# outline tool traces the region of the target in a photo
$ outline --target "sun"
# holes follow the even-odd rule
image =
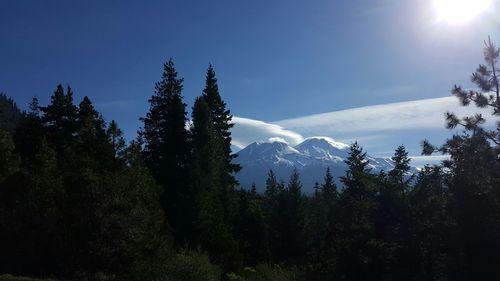
[[[434,4],[438,17],[438,21],[445,21],[451,24],[461,24],[469,21],[477,17],[490,8],[492,0],[433,0]]]

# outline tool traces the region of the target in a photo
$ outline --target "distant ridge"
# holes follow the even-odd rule
[[[238,152],[238,157],[234,160],[244,168],[237,175],[240,185],[247,188],[255,183],[259,191],[265,190],[265,181],[270,168],[274,171],[279,180],[287,181],[295,167],[299,171],[303,185],[303,192],[312,194],[315,181],[322,182],[326,170],[329,166],[331,171],[337,182],[339,182],[339,177],[344,175],[347,167],[344,161],[348,157],[349,151],[349,145],[327,137],[311,137],[305,139],[303,142],[293,147],[282,141],[264,142],[255,142],[249,145]],[[375,172],[383,170],[388,171],[392,169],[393,165],[390,159],[372,157],[368,155],[369,164],[370,168]]]

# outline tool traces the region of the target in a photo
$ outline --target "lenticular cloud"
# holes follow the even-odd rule
[[[296,145],[303,141],[303,136],[293,131],[286,129],[279,125],[267,123],[262,121],[233,116],[233,122],[235,125],[232,130],[233,141],[232,144],[237,148],[241,149],[251,143],[258,141],[277,141],[286,143],[292,145]]]

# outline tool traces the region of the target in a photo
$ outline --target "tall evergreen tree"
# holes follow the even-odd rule
[[[452,90],[451,93],[458,98],[463,106],[467,106],[472,103],[481,108],[488,108],[492,109],[492,116],[496,117],[500,116],[500,66],[498,65],[500,58],[500,49],[489,38],[484,43],[484,58],[485,64],[481,64],[471,76],[471,80],[477,87],[477,89],[471,90],[465,90],[460,86],[455,85]],[[459,126],[472,134],[482,134],[490,141],[496,145],[499,152],[500,142],[500,122],[497,122],[496,127],[492,130],[485,129],[483,126],[486,120],[481,114],[477,114],[460,118],[451,112],[446,112],[447,128],[452,129]],[[424,142],[425,152],[430,153],[436,150],[442,150],[447,148],[445,146],[440,149],[435,148],[427,142]]]
[[[76,120],[77,120],[78,111],[77,107],[73,104],[73,93],[69,85],[65,93],[64,89],[62,85],[58,85],[55,92],[51,97],[51,102],[48,106],[40,108],[43,113],[43,117],[42,120],[48,136],[48,140],[55,144],[58,153],[63,153],[65,146],[73,141],[77,126]]]
[[[327,168],[323,184],[316,183],[316,190],[312,198],[308,199],[307,212],[307,218],[305,223],[308,254],[307,262],[310,269],[308,275],[320,280],[328,279],[332,279],[336,264],[335,254],[336,256],[335,244],[338,238],[338,197],[337,188],[329,168]]]
[[[119,128],[117,122],[114,120],[112,120],[107,129],[106,132],[112,147],[112,155],[114,159],[122,158],[124,155],[126,146],[125,141],[122,130]]]
[[[452,129],[458,126],[463,128],[463,132],[455,135],[446,141],[444,145],[436,147],[424,140],[423,147],[423,154],[430,154],[439,151],[450,155],[450,160],[444,162],[444,166],[450,170],[449,188],[451,195],[451,212],[457,225],[455,230],[457,234],[452,256],[455,266],[451,279],[459,280],[468,280],[472,278],[486,279],[499,274],[498,267],[491,262],[499,259],[500,247],[500,220],[498,215],[500,211],[500,145],[500,121],[493,130],[483,127],[486,120],[481,114],[459,118],[454,113],[446,112],[447,128]],[[478,67],[471,77],[471,81],[476,84],[477,89],[471,90],[464,90],[459,86],[454,86],[452,93],[466,106],[473,102],[478,108],[492,108],[492,118],[500,116],[500,90],[498,61],[500,57],[500,50],[489,39],[485,42],[484,55],[485,64]]]
[[[34,158],[28,163],[24,163],[22,169],[0,184],[0,234],[0,247],[3,253],[0,257],[0,272],[37,276],[42,275],[46,276],[58,272],[61,277],[66,274],[69,257],[68,244],[69,238],[66,234],[67,224],[63,224],[62,207],[65,203],[65,192],[61,174],[57,162],[57,155],[48,142],[44,140]]]
[[[267,177],[266,182],[265,197],[266,195],[267,200],[275,200],[276,196],[280,193],[279,187],[279,183],[273,170],[270,170]]]
[[[232,160],[237,156],[231,152],[231,128],[235,125],[231,122],[232,118],[230,111],[226,108],[226,104],[221,97],[219,91],[214,69],[211,64],[210,64],[207,70],[205,87],[203,91],[203,95],[212,113],[214,126],[218,137],[222,139],[221,144],[223,147],[223,156],[226,164],[225,179],[224,178],[225,184],[231,185],[235,185],[236,181],[233,174],[237,172],[242,168],[240,165],[232,163]]]
[[[391,181],[398,184],[404,184],[409,182],[407,180],[405,183],[405,177],[411,168],[410,163],[410,158],[408,157],[408,153],[403,145],[400,145],[396,150],[392,158],[391,159],[394,164],[394,168],[390,171],[389,171],[388,175]]]
[[[141,119],[145,126],[139,131],[139,137],[144,146],[143,154],[147,165],[151,171],[153,176],[162,188],[162,205],[174,230],[180,229],[178,226],[182,224],[183,214],[178,205],[183,195],[186,191],[186,166],[188,154],[188,150],[186,124],[186,106],[183,102],[182,91],[183,87],[182,83],[183,79],[179,78],[172,59],[165,63],[161,80],[155,84],[155,93],[150,100],[150,109],[146,117]],[[178,240],[182,240],[182,233],[175,233]]]
[[[221,177],[220,186],[222,192],[221,197],[222,203],[224,207],[224,220],[226,224],[230,224],[234,221],[237,210],[235,193],[234,189],[237,184],[237,179],[233,176],[241,169],[240,165],[231,162],[237,156],[231,152],[231,128],[235,125],[231,122],[232,118],[230,111],[226,108],[226,104],[221,97],[218,86],[215,72],[211,64],[210,64],[207,70],[205,85],[203,92],[203,97],[209,108],[211,113],[213,125],[216,137],[219,139],[217,143],[224,164],[220,166],[221,172]]]
[[[160,204],[161,189],[156,184],[145,164],[141,154],[141,148],[137,143],[133,142],[123,150],[123,159],[126,163],[111,173],[105,182],[108,187],[113,187],[106,198],[108,199],[100,212],[102,221],[99,233],[100,237],[93,245],[102,258],[106,269],[117,276],[117,279],[140,280],[156,280],[163,277],[164,266],[167,260],[172,254],[172,245],[173,239],[170,226],[166,223],[165,214]]]
[[[225,194],[227,191],[222,188],[223,176],[223,170],[222,168],[225,164],[221,148],[219,144],[220,140],[217,136],[214,128],[211,111],[203,97],[198,97],[195,102],[192,113],[191,143],[192,153],[189,168],[189,175],[190,179],[188,200],[183,204],[188,208],[193,206],[197,209],[188,212],[195,215],[195,224],[194,233],[196,233],[195,241],[198,243],[213,256],[227,266],[231,261],[231,254],[235,253],[235,241],[232,235],[230,226],[226,223],[224,215],[225,208],[224,203]]]
[[[323,184],[321,186],[321,196],[324,206],[325,204],[326,220],[325,235],[326,233],[323,252],[323,265],[327,267],[326,270],[329,274],[336,269],[331,267],[336,266],[336,256],[337,254],[336,243],[339,238],[339,227],[340,229],[339,220],[339,193],[337,189],[337,186],[332,175],[329,166],[326,171]]]
[[[284,220],[282,219],[286,210],[286,195],[285,184],[278,181],[274,172],[270,169],[266,182],[266,189],[264,195],[265,216],[266,224],[268,228],[269,244],[270,245],[271,259],[275,262],[283,261],[283,254],[287,246],[282,238],[285,234],[285,227]]]
[[[454,222],[450,212],[450,194],[442,167],[438,166],[425,166],[418,174],[414,188],[410,191],[409,198],[411,214],[410,221],[410,227],[411,239],[409,245],[413,252],[410,257],[413,259],[412,265],[414,269],[412,273],[415,278],[419,280],[444,280],[452,276],[451,257],[453,241],[457,239],[454,233]]]
[[[30,112],[23,117],[15,132],[15,143],[22,162],[18,170],[11,173],[0,184],[0,247],[3,253],[0,257],[0,271],[22,275],[46,277],[51,276],[64,279],[85,279],[108,278],[120,280],[139,280],[158,278],[169,251],[169,231],[160,205],[159,190],[140,159],[139,146],[135,145],[125,152],[120,160],[116,158],[111,140],[106,133],[105,123],[88,98],[84,98],[79,107],[73,105],[70,93],[64,94],[63,88],[59,86],[49,105],[42,108],[41,116],[36,101],[32,104]],[[123,138],[116,127],[114,138]],[[14,167],[15,160],[8,160],[9,167]],[[13,146],[9,145],[9,152]]]
[[[75,151],[80,159],[93,159],[93,161],[98,161],[95,164],[103,165],[103,169],[109,165],[111,160],[111,152],[112,148],[110,145],[109,140],[106,134],[106,128],[105,123],[102,117],[95,109],[89,98],[85,96],[79,105],[76,124],[77,130],[75,145]]]
[[[459,138],[455,135],[455,143],[450,148],[451,159],[449,167],[451,172],[450,189],[453,195],[452,200],[452,208],[457,224],[458,243],[455,247],[458,266],[456,280],[467,280],[480,276],[482,280],[500,273],[493,261],[500,259],[500,206],[498,198],[500,183],[500,163],[497,152],[493,149],[484,135],[478,134],[469,137]]]
[[[323,184],[321,185],[321,189],[323,196],[326,200],[331,201],[337,200],[338,194],[337,186],[331,173],[330,167],[328,167],[326,171]]]
[[[377,208],[374,220],[375,226],[376,238],[381,244],[380,250],[382,257],[378,259],[378,265],[381,276],[393,276],[397,279],[405,280],[411,278],[410,274],[413,267],[412,261],[409,257],[409,252],[408,245],[410,241],[409,230],[410,211],[407,192],[410,186],[408,176],[409,167],[410,160],[404,146],[400,146],[396,149],[392,159],[394,163],[394,167],[388,174],[380,173],[376,179],[377,188],[377,197],[376,195]]]
[[[294,169],[285,191],[285,211],[282,215],[283,225],[284,226],[281,238],[287,247],[284,247],[282,254],[284,258],[284,260],[292,264],[298,264],[303,259],[306,248],[305,249],[306,244],[304,238],[304,224],[305,214],[304,210],[305,200],[304,195],[302,192],[302,185],[298,171]]]
[[[256,192],[241,190],[239,192],[239,208],[235,224],[235,231],[239,244],[239,249],[244,257],[245,264],[253,266],[264,261],[268,261],[270,258],[269,240],[265,218],[263,199],[261,195]]]
[[[23,117],[20,121],[16,128],[13,136],[16,147],[16,149],[23,160],[23,162],[29,162],[34,159],[35,155],[40,148],[43,140],[46,136],[42,121],[39,103],[37,98],[33,98],[29,105],[29,111],[25,113]]]
[[[348,158],[345,161],[348,167],[347,171],[345,176],[341,177],[342,182],[346,188],[350,188],[349,191],[359,189],[363,186],[363,181],[369,174],[371,169],[368,166],[368,161],[366,158],[366,154],[356,141],[350,146],[350,150]]]
[[[345,176],[340,178],[345,187],[342,193],[339,201],[341,238],[339,239],[337,248],[339,253],[338,274],[343,278],[350,280],[378,280],[381,269],[377,268],[378,261],[381,257],[380,252],[381,244],[376,240],[375,223],[375,216],[377,209],[377,203],[376,196],[377,194],[375,176],[371,174],[366,157],[366,151],[365,153],[356,141],[350,148],[350,154],[345,162],[348,166]]]

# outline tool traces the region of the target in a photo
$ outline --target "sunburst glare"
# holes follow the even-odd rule
[[[491,7],[492,0],[434,0],[434,5],[437,15],[439,21],[445,21],[451,24],[462,24],[471,20],[477,17],[486,11]]]

